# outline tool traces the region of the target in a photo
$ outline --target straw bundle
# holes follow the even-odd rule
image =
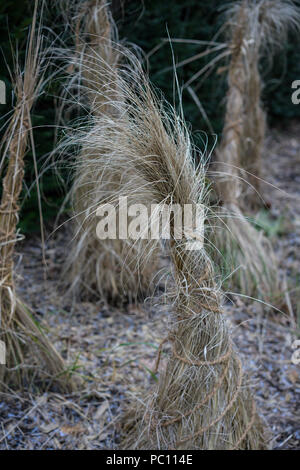
[[[247,204],[247,209],[257,207],[260,171],[260,161],[265,131],[265,116],[260,104],[261,82],[258,67],[258,56],[260,48],[260,37],[255,34],[255,28],[259,27],[257,12],[257,8],[254,8],[254,4],[247,1],[239,2],[239,8],[235,7],[234,13],[230,10],[233,17],[230,21],[232,39],[230,44],[231,56],[228,74],[228,90],[225,120],[222,143],[218,153],[218,171],[222,172],[225,176],[218,178],[218,192],[222,200],[231,200],[242,208]],[[255,21],[251,21],[255,15]]]
[[[18,202],[22,187],[24,172],[24,159],[28,144],[28,140],[31,129],[30,111],[41,89],[43,81],[43,72],[41,68],[41,38],[40,29],[36,32],[35,28],[38,2],[36,2],[29,40],[26,55],[24,73],[17,64],[13,80],[15,88],[16,101],[15,108],[2,142],[1,147],[3,151],[2,162],[8,157],[8,162],[5,175],[2,183],[3,188],[0,207],[0,288],[1,340],[5,343],[7,352],[6,365],[1,368],[1,379],[9,382],[17,380],[20,385],[27,379],[29,371],[36,368],[36,358],[41,361],[43,370],[38,375],[56,382],[65,389],[72,389],[72,384],[65,376],[65,366],[62,358],[34,320],[32,312],[17,296],[15,290],[13,257],[15,244],[19,238],[17,228],[19,209]],[[32,364],[25,364],[25,348],[30,349]]]
[[[265,116],[260,103],[262,83],[259,71],[259,64],[262,54],[266,52],[270,53],[285,40],[288,26],[299,27],[300,17],[292,2],[265,0],[256,1],[242,0],[228,10],[231,57],[228,74],[228,88],[224,129],[221,144],[216,156],[216,188],[218,196],[222,203],[218,216],[223,225],[227,226],[227,230],[220,228],[216,232],[215,243],[228,269],[234,271],[230,283],[246,294],[282,306],[282,299],[277,260],[270,243],[262,233],[258,233],[245,217],[245,213],[258,208],[263,201],[260,195],[261,162],[265,131]],[[218,255],[218,263],[223,261]]]
[[[124,446],[129,448],[188,449],[260,448],[264,446],[261,432],[262,428],[251,395],[245,386],[240,359],[231,341],[227,323],[222,310],[219,290],[215,282],[213,268],[204,250],[188,251],[185,246],[190,237],[185,234],[182,240],[172,239],[170,245],[174,291],[171,304],[173,323],[168,338],[172,345],[172,352],[157,389],[149,399],[125,425],[126,435]],[[192,148],[185,127],[177,116],[165,113],[151,90],[141,71],[136,80],[143,84],[138,87],[138,94],[134,95],[129,92],[131,120],[130,132],[126,137],[136,153],[136,170],[151,186],[155,203],[167,202],[180,205],[204,203],[206,199],[205,173],[202,165],[195,169],[192,154]],[[141,142],[139,135],[147,136]]]
[[[228,75],[228,90],[226,112],[222,146],[219,153],[219,170],[223,170],[225,175],[231,172],[239,177],[239,192],[232,188],[233,178],[221,178],[219,191],[222,199],[234,198],[234,202],[238,199],[239,208],[248,211],[259,207],[263,204],[260,195],[261,164],[266,124],[265,114],[261,105],[261,94],[263,86],[259,68],[262,57],[267,56],[270,61],[276,50],[286,43],[288,29],[299,30],[300,24],[300,13],[291,0],[242,0],[229,7],[227,14],[228,18],[227,27],[230,40],[229,49],[231,53]],[[234,147],[233,154],[230,153],[230,146]]]
[[[144,407],[133,406],[135,412],[129,413],[124,421],[124,428],[127,435],[122,447],[156,449],[189,448],[243,448],[251,449],[264,447],[263,429],[252,397],[243,378],[241,362],[230,338],[229,328],[221,307],[220,292],[215,282],[213,268],[204,250],[190,251],[186,249],[186,242],[202,237],[198,234],[184,234],[181,240],[175,237],[174,220],[171,216],[172,236],[168,247],[172,263],[172,280],[170,284],[170,307],[173,321],[168,339],[173,345],[172,353],[164,373],[160,379],[158,388],[149,398]],[[125,64],[118,71],[117,91],[122,99],[116,99],[111,104],[115,111],[108,116],[102,114],[101,119],[92,119],[91,128],[76,136],[83,147],[88,144],[90,151],[86,165],[87,169],[102,168],[109,161],[112,182],[114,173],[125,175],[120,186],[112,187],[110,195],[106,192],[106,202],[117,205],[118,194],[134,194],[134,199],[155,204],[160,208],[164,205],[204,204],[206,191],[204,166],[194,167],[191,144],[185,126],[171,107],[165,109],[161,99],[156,97],[142,71],[138,60],[127,50],[118,46]],[[148,232],[150,224],[156,221],[155,216],[143,230]],[[143,250],[138,250],[139,263],[144,255]],[[109,82],[112,90],[116,90],[114,82]]]
[[[98,219],[95,214],[99,205],[114,201],[116,204],[119,196],[128,197],[128,204],[147,202],[144,194],[126,191],[126,186],[135,177],[127,169],[114,167],[109,159],[111,142],[114,137],[107,124],[105,146],[92,148],[88,139],[82,142],[81,152],[76,161],[76,170],[71,195],[76,226],[72,249],[66,266],[71,278],[71,289],[82,297],[89,297],[99,295],[109,301],[116,302],[125,300],[134,301],[140,294],[144,297],[153,290],[153,275],[156,269],[155,247],[146,241],[118,240],[99,240],[96,233]],[[103,120],[116,119],[122,121],[121,117],[123,96],[119,86],[118,73],[122,60],[122,54],[114,40],[116,37],[116,30],[111,19],[106,2],[91,1],[83,4],[77,14],[76,43],[77,54],[73,65],[77,70],[82,81],[81,92],[88,100],[91,108],[93,125],[97,126]],[[120,211],[117,206],[117,216]]]

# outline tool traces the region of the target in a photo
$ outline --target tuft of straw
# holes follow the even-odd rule
[[[170,299],[170,307],[172,314],[172,325],[167,339],[171,344],[171,353],[157,388],[145,402],[134,411],[128,414],[124,426],[125,439],[122,445],[127,448],[152,449],[221,449],[238,448],[251,449],[264,447],[261,422],[256,412],[254,401],[245,383],[240,359],[231,340],[228,326],[221,303],[221,293],[216,283],[212,265],[204,249],[190,251],[185,248],[189,238],[188,233],[181,239],[171,238],[169,249],[172,264],[173,292]],[[166,113],[152,91],[147,80],[140,69],[138,74],[129,80],[134,83],[135,93],[127,82],[128,112],[130,119],[130,127],[124,137],[123,150],[130,144],[132,152],[136,155],[134,160],[136,171],[151,187],[153,202],[179,204],[182,208],[186,204],[204,204],[207,197],[207,188],[205,182],[205,170],[202,162],[195,168],[191,142],[183,122],[171,109]],[[140,134],[146,137],[139,139]]]
[[[256,299],[263,302],[266,311],[273,307],[279,309],[285,307],[285,302],[283,292],[283,287],[280,279],[278,261],[270,240],[265,236],[263,232],[257,230],[239,208],[237,204],[227,202],[222,206],[215,209],[214,218],[215,221],[211,241],[212,246],[210,250],[219,274],[225,279],[224,284],[225,288],[236,291],[247,297]]]
[[[250,224],[245,215],[261,206],[263,200],[260,194],[261,164],[265,132],[265,115],[260,103],[262,82],[259,71],[259,65],[262,55],[272,53],[286,41],[288,28],[299,29],[300,21],[300,13],[292,1],[254,0],[241,0],[227,10],[231,57],[228,72],[228,87],[225,120],[221,144],[216,154],[216,190],[222,205],[217,214],[220,220],[227,228],[221,227],[215,232],[215,243],[221,256],[217,255],[218,264],[225,260],[226,267],[234,270],[229,283],[240,289],[242,293],[282,306],[281,285],[278,272],[278,263],[270,242]]]
[[[231,194],[236,199],[238,198],[240,208],[247,211],[259,208],[263,204],[260,195],[261,167],[266,124],[265,114],[261,105],[261,94],[263,86],[259,68],[262,57],[267,55],[270,61],[277,48],[281,48],[286,43],[288,30],[300,31],[300,11],[291,0],[242,0],[229,6],[227,10],[228,22],[229,48],[231,56],[228,74],[228,87],[227,104],[222,147],[219,154],[219,169],[223,171],[225,175],[230,171],[239,176],[234,184],[231,178],[221,178],[222,186],[220,190],[221,198]],[[232,184],[236,185],[235,190],[231,189]],[[230,154],[230,146],[235,147]]]
[[[173,231],[168,248],[171,261],[171,280],[168,284],[169,306],[172,321],[167,340],[173,345],[166,368],[159,380],[158,387],[140,405],[133,403],[123,421],[123,436],[122,447],[144,449],[259,449],[265,447],[263,426],[256,410],[254,401],[244,376],[239,356],[232,342],[228,324],[222,309],[220,289],[216,283],[213,267],[204,249],[187,250],[186,244],[194,238],[202,238],[200,233],[184,233],[182,239],[177,239]],[[107,192],[105,179],[97,179],[106,196],[105,202],[117,205],[118,194],[134,195],[134,200],[161,205],[205,204],[207,189],[203,161],[196,169],[193,156],[193,147],[182,119],[177,116],[173,108],[164,104],[161,97],[155,95],[135,55],[125,48],[118,46],[124,65],[118,69],[117,89],[114,82],[109,82],[112,90],[116,90],[120,97],[110,103],[116,111],[108,115],[102,114],[100,119],[93,119],[88,128],[76,136],[80,146],[89,147],[89,158],[86,162],[86,171],[90,171],[90,178],[97,165],[101,172],[106,162],[109,167],[111,193]],[[144,250],[137,250],[135,263],[141,264],[145,255]],[[123,174],[122,184],[112,184],[114,171],[117,175]],[[200,221],[204,222],[204,211]]]
[[[133,301],[140,295],[144,297],[154,289],[153,278],[156,268],[154,244],[144,241],[118,240],[99,240],[96,233],[97,222],[96,211],[99,205],[117,201],[119,196],[126,196],[129,204],[147,202],[147,190],[139,192],[126,191],[126,186],[135,177],[121,164],[119,168],[111,161],[111,141],[114,137],[110,130],[109,119],[115,119],[124,126],[122,116],[123,98],[118,79],[119,70],[122,60],[122,54],[117,45],[117,33],[105,1],[90,1],[81,5],[75,17],[76,27],[75,33],[76,43],[76,54],[72,65],[78,72],[78,80],[81,92],[88,100],[92,115],[91,119],[96,128],[104,119],[106,136],[105,145],[94,148],[88,138],[81,141],[81,152],[76,158],[76,170],[71,193],[73,208],[73,217],[76,225],[72,248],[66,264],[69,280],[71,277],[71,290],[82,297],[90,298],[96,295],[112,302]],[[139,252],[143,253],[142,262]],[[120,210],[117,206],[117,217]]]
[[[1,367],[1,380],[24,382],[28,377],[28,371],[35,368],[36,358],[42,362],[41,375],[56,382],[64,389],[72,389],[73,385],[66,376],[64,361],[34,319],[31,310],[16,296],[14,281],[14,268],[13,257],[15,244],[20,238],[17,228],[19,217],[19,207],[18,203],[22,187],[24,172],[24,159],[28,146],[28,139],[31,132],[31,122],[30,111],[41,89],[43,81],[43,71],[41,67],[41,36],[40,29],[36,30],[36,22],[38,2],[36,1],[26,55],[24,72],[22,72],[18,64],[16,64],[15,76],[12,77],[15,88],[16,102],[14,110],[1,145],[3,151],[2,162],[8,157],[8,162],[5,175],[2,183],[3,188],[0,207],[0,286],[1,340],[5,343],[7,352],[6,365]],[[25,349],[29,349],[31,354],[30,360],[35,364],[25,365]]]

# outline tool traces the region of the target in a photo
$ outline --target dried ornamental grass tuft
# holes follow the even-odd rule
[[[229,278],[228,284],[237,288],[244,294],[255,297],[282,308],[284,304],[284,297],[280,280],[278,264],[270,241],[253,227],[245,215],[262,205],[263,200],[260,194],[261,164],[265,132],[265,115],[260,103],[262,83],[259,71],[260,58],[267,53],[271,56],[275,49],[282,46],[286,39],[288,28],[299,30],[300,24],[300,13],[293,2],[265,0],[254,1],[243,0],[236,3],[228,9],[228,25],[231,55],[228,73],[228,86],[225,121],[221,144],[217,152],[216,171],[216,189],[222,205],[217,214],[222,224],[215,232],[215,246],[219,249],[214,252],[219,264],[223,262],[233,273]]]
[[[128,197],[128,204],[141,203],[148,204],[147,195],[147,188],[140,190],[140,182],[126,167],[126,162],[114,161],[113,147],[116,145],[110,141],[116,137],[110,132],[110,120],[114,119],[122,126],[127,126],[123,116],[123,96],[118,77],[124,56],[117,43],[117,34],[108,9],[107,2],[92,1],[81,4],[75,17],[77,26],[75,31],[76,45],[76,52],[72,60],[72,69],[78,70],[78,81],[82,96],[86,97],[90,105],[92,116],[92,127],[106,133],[104,145],[94,145],[94,136],[88,141],[94,130],[80,142],[81,146],[80,154],[76,158],[76,169],[71,194],[75,232],[71,251],[67,261],[67,278],[71,280],[71,290],[83,298],[99,296],[111,302],[134,301],[140,296],[145,297],[154,290],[153,278],[157,269],[155,244],[141,240],[135,242],[129,239],[101,240],[97,237],[96,229],[98,221],[96,214],[98,206],[114,202],[118,215],[120,209],[116,204],[118,197]],[[140,250],[143,255],[141,260]]]
[[[227,8],[227,27],[229,39],[230,62],[228,73],[228,89],[225,121],[221,146],[218,153],[219,169],[223,171],[225,176],[219,180],[219,192],[222,200],[232,199],[237,200],[240,208],[245,211],[258,208],[263,204],[260,195],[261,163],[265,133],[265,114],[261,105],[261,94],[263,87],[263,83],[259,69],[262,57],[267,57],[270,61],[276,50],[283,47],[287,40],[287,35],[289,30],[300,32],[300,11],[291,0],[240,0]],[[238,176],[234,181],[230,176],[226,179],[228,172]]]
[[[66,367],[62,358],[45,335],[40,326],[36,323],[30,310],[16,295],[14,281],[14,265],[13,260],[15,243],[20,239],[17,227],[19,216],[19,199],[22,188],[24,172],[24,159],[28,146],[29,135],[32,131],[30,112],[35,100],[40,93],[43,83],[43,70],[41,64],[41,44],[42,40],[40,28],[36,28],[36,24],[38,1],[36,1],[26,55],[24,71],[16,64],[13,80],[16,98],[16,104],[1,145],[3,151],[2,164],[8,159],[5,175],[2,184],[3,189],[1,198],[0,211],[0,285],[1,339],[6,344],[6,365],[1,366],[1,380],[9,383],[16,382],[20,385],[28,381],[33,372],[36,374],[37,363],[41,362],[38,372],[39,377],[51,382],[55,382],[64,390],[72,389],[73,385],[66,371]],[[30,365],[25,362],[25,350],[30,351]]]
[[[140,407],[134,404],[123,420],[124,439],[121,447],[145,449],[227,449],[231,448],[258,449],[266,447],[262,422],[257,413],[252,395],[244,378],[240,359],[231,341],[229,327],[222,309],[220,290],[216,282],[212,265],[204,249],[187,250],[186,243],[202,235],[198,233],[184,235],[182,240],[172,237],[169,244],[172,280],[168,286],[169,302],[173,322],[168,337],[173,346],[167,366],[159,381],[158,387]],[[155,95],[135,56],[129,50],[119,47],[127,66],[119,69],[118,86],[122,97],[121,104],[116,100],[113,104],[117,110],[122,107],[122,113],[102,117],[101,121],[93,120],[90,130],[83,132],[80,140],[86,142],[95,158],[95,163],[89,163],[93,169],[97,160],[101,168],[104,161],[109,161],[110,171],[122,171],[131,177],[124,179],[122,188],[113,188],[108,203],[116,203],[119,193],[142,197],[146,191],[148,200],[153,204],[178,204],[182,207],[186,204],[205,204],[207,192],[204,167],[202,162],[195,168],[193,149],[185,125],[172,108]],[[136,256],[144,256],[141,249]]]

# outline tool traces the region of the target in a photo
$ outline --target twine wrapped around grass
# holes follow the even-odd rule
[[[262,205],[263,200],[260,194],[261,164],[265,132],[265,115],[260,102],[262,83],[259,71],[260,58],[265,52],[272,56],[273,49],[282,45],[286,38],[288,27],[299,28],[300,22],[300,14],[291,1],[256,0],[243,0],[230,7],[227,13],[229,18],[228,22],[231,56],[228,73],[228,91],[226,101],[225,123],[220,147],[217,152],[216,170],[216,190],[222,206],[217,213],[222,225],[215,233],[215,244],[221,256],[217,256],[217,263],[225,263],[227,269],[233,272],[228,281],[229,286],[237,288],[244,294],[262,299],[281,308],[284,303],[278,269],[278,263],[271,244],[262,232],[258,232],[245,216]]]
[[[228,74],[228,89],[226,105],[226,111],[221,148],[217,154],[218,158],[218,171],[222,175],[218,180],[218,193],[226,202],[229,198],[242,209],[257,208],[257,203],[261,204],[259,192],[259,179],[261,175],[261,155],[265,131],[265,116],[260,103],[261,81],[258,69],[258,63],[261,38],[258,33],[260,24],[254,2],[246,1],[239,2],[239,8],[230,9],[228,13],[230,17],[229,23],[231,34],[231,56]]]
[[[17,64],[13,81],[15,89],[16,101],[15,108],[2,142],[1,147],[3,151],[2,162],[8,157],[8,162],[5,175],[3,179],[0,209],[0,294],[1,334],[0,339],[6,344],[6,365],[1,366],[1,380],[9,383],[16,382],[20,385],[28,384],[34,370],[38,367],[38,376],[47,380],[48,385],[54,381],[63,389],[70,390],[73,386],[66,373],[66,369],[63,359],[50,342],[34,319],[31,311],[18,297],[15,291],[14,276],[14,265],[13,261],[15,244],[19,238],[17,227],[19,216],[19,199],[22,188],[24,172],[24,159],[28,145],[28,140],[31,130],[31,123],[30,112],[34,102],[40,92],[43,81],[43,72],[41,68],[41,37],[40,30],[36,31],[36,19],[38,2],[36,2],[25,62],[25,68],[23,74]],[[25,364],[26,350],[30,351],[30,364]],[[41,367],[36,366],[41,361]]]
[[[111,139],[109,123],[106,128],[107,136],[104,147],[91,147],[88,139],[82,142],[81,153],[76,159],[76,170],[71,195],[75,225],[75,235],[67,262],[68,279],[71,279],[71,290],[85,299],[98,296],[115,303],[126,300],[133,301],[140,295],[144,297],[154,289],[153,277],[156,267],[153,245],[145,241],[138,241],[134,243],[130,240],[101,240],[97,237],[96,228],[98,220],[95,214],[98,207],[102,204],[118,200],[118,196],[126,196],[129,204],[145,202],[145,193],[126,192],[126,186],[135,176],[121,166],[118,170],[109,160]],[[122,54],[115,42],[117,38],[116,29],[111,19],[106,1],[90,1],[81,5],[76,17],[76,53],[72,68],[78,70],[81,94],[88,99],[92,114],[92,121],[95,126],[104,118],[107,122],[111,119],[121,120],[123,96],[119,86],[118,73],[122,60]],[[141,250],[143,255],[138,254]]]
[[[213,269],[204,249],[197,251],[188,251],[186,247],[189,237],[185,236],[182,240],[173,239],[170,243],[170,251],[175,292],[170,305],[173,323],[169,336],[172,346],[172,351],[157,388],[144,403],[128,414],[125,420],[123,446],[127,448],[152,449],[256,449],[264,447],[263,426],[256,412],[254,401],[245,383],[240,359],[231,341],[228,326],[221,304],[220,292],[215,282]],[[204,203],[206,199],[205,172],[201,163],[195,170],[192,154],[192,147],[183,124],[178,117],[166,115],[153,94],[146,79],[140,76],[137,80],[143,84],[138,87],[138,96],[130,96],[131,129],[126,138],[134,147],[137,157],[136,170],[151,185],[154,202],[168,201],[179,205]],[[137,139],[139,135],[147,136],[141,141]]]
[[[160,378],[158,387],[141,406],[135,404],[124,418],[122,447],[144,449],[204,449],[208,448],[221,449],[236,448],[251,449],[264,447],[263,427],[256,411],[254,402],[243,375],[240,359],[232,343],[228,325],[221,306],[221,294],[215,282],[213,269],[204,249],[193,251],[187,250],[186,243],[202,237],[199,233],[185,234],[181,240],[174,237],[174,222],[171,216],[172,235],[169,245],[172,279],[168,285],[170,307],[173,322],[168,338],[173,348],[166,369]],[[116,206],[119,194],[131,196],[136,200],[147,204],[167,205],[204,204],[207,192],[204,167],[202,163],[196,168],[193,159],[193,150],[186,127],[171,107],[166,105],[153,92],[138,60],[128,49],[118,46],[124,65],[118,69],[117,93],[121,96],[110,103],[115,110],[109,116],[104,114],[98,119],[93,118],[87,129],[76,135],[76,142],[83,148],[88,144],[89,156],[85,163],[87,174],[109,163],[111,191],[106,190],[106,180],[100,179],[106,197],[105,201]],[[114,174],[123,175],[122,184],[113,186]],[[138,250],[136,262],[142,263],[145,252]],[[116,91],[115,83],[110,81],[108,86]],[[152,219],[143,230],[148,233]],[[151,250],[146,250],[146,256],[151,258]]]
[[[222,199],[234,198],[242,210],[247,212],[262,206],[263,201],[260,195],[261,167],[266,124],[265,115],[261,105],[261,94],[263,86],[260,70],[261,61],[263,57],[271,60],[275,50],[283,47],[287,40],[288,30],[300,31],[300,11],[291,0],[241,0],[229,6],[227,11],[228,23],[229,48],[231,55],[228,73],[228,93],[222,147],[219,153],[218,171],[224,172],[224,178],[220,178],[219,185],[219,191]],[[230,175],[238,175],[235,184]],[[234,147],[233,152],[229,152],[230,146]],[[236,185],[240,186],[237,192]]]

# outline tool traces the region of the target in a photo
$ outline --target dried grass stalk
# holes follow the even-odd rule
[[[222,200],[233,199],[235,204],[238,199],[238,204],[241,209],[248,211],[262,206],[262,200],[260,194],[261,166],[266,124],[265,114],[261,105],[261,93],[263,84],[259,69],[262,57],[267,56],[270,61],[275,51],[286,43],[288,29],[299,31],[300,25],[300,11],[291,0],[241,0],[228,8],[228,33],[229,31],[231,57],[228,74],[228,90],[226,112],[222,144],[219,154],[219,170],[224,172],[225,177],[219,180],[219,192]],[[233,183],[233,177],[226,178],[227,173],[238,176]]]
[[[221,294],[215,282],[213,268],[204,250],[188,251],[185,245],[191,238],[185,234],[182,240],[171,238],[169,251],[172,263],[169,299],[173,322],[168,338],[173,346],[166,369],[160,378],[158,387],[141,406],[134,405],[123,421],[124,430],[122,447],[145,449],[203,449],[210,448],[223,449],[234,448],[251,449],[264,447],[263,427],[256,411],[254,402],[243,375],[240,359],[232,343],[228,325],[221,306]],[[134,195],[134,199],[155,204],[178,204],[182,207],[186,204],[204,203],[206,199],[205,171],[202,163],[195,169],[193,151],[186,127],[171,107],[165,108],[161,98],[156,97],[135,56],[120,46],[119,50],[123,57],[124,65],[118,72],[118,87],[122,99],[116,99],[112,104],[116,111],[109,116],[102,115],[101,120],[92,119],[91,127],[79,135],[81,144],[88,144],[94,160],[88,158],[87,169],[102,168],[105,162],[109,162],[113,182],[113,173],[127,175],[120,186],[112,187],[110,194],[105,190],[107,202],[117,205],[119,194]],[[136,262],[141,262],[144,252],[138,249]]]
[[[83,83],[93,114],[101,116],[103,114],[110,115],[115,109],[109,104],[117,97],[116,88],[118,87],[117,78],[118,65],[120,58],[118,50],[114,45],[118,38],[118,33],[109,9],[109,3],[104,0],[91,0],[79,5],[79,10],[75,16],[76,27],[75,34],[76,49],[82,73]],[[111,83],[107,88],[107,82],[110,77],[114,77],[113,87]],[[101,90],[108,88],[107,95],[102,95]],[[98,67],[101,61],[101,68]]]
[[[235,7],[233,11],[229,10],[233,16],[229,23],[232,38],[230,43],[231,57],[228,74],[228,88],[225,120],[221,147],[218,153],[218,170],[225,176],[218,178],[218,192],[222,200],[230,200],[242,208],[247,204],[247,209],[257,207],[257,202],[261,203],[258,192],[261,173],[260,162],[265,130],[265,116],[260,103],[261,81],[258,69],[258,61],[260,46],[260,37],[253,34],[259,25],[256,8],[253,2],[245,1],[239,2],[239,8]],[[251,21],[254,17],[256,21]]]
[[[258,1],[242,0],[229,9],[228,14],[230,18],[228,25],[231,39],[231,57],[228,74],[228,88],[224,129],[220,148],[217,153],[216,189],[222,204],[218,216],[223,225],[216,232],[215,243],[227,268],[234,271],[228,283],[247,295],[257,297],[280,307],[284,304],[276,257],[270,242],[263,234],[258,232],[245,217],[245,213],[262,206],[262,199],[260,195],[261,163],[265,131],[265,116],[260,103],[262,83],[259,71],[259,64],[262,54],[266,51],[271,55],[275,47],[279,47],[286,37],[288,26],[299,28],[300,15],[291,1],[262,0]],[[223,261],[218,255],[218,264]]]
[[[223,266],[219,273],[225,278],[224,285],[226,289],[237,291],[242,294],[264,302],[264,307],[267,312],[272,306],[279,309],[285,307],[283,288],[280,278],[277,258],[270,241],[262,231],[258,231],[243,214],[237,205],[228,203],[216,210],[216,221],[212,238],[213,254],[214,260],[217,266]]]
[[[90,147],[89,140],[85,140],[76,161],[76,171],[71,194],[73,204],[74,218],[76,226],[72,249],[67,262],[67,270],[70,274],[72,291],[84,298],[99,296],[115,303],[125,300],[134,301],[139,295],[144,297],[153,290],[153,275],[156,269],[154,250],[151,244],[142,241],[134,243],[129,240],[98,240],[96,233],[97,218],[94,213],[100,204],[104,204],[119,196],[128,196],[128,204],[146,202],[143,194],[127,193],[123,189],[134,176],[122,167],[118,171],[109,159],[112,136],[108,124],[105,146]],[[118,70],[122,61],[122,54],[117,45],[117,33],[109,12],[106,1],[93,1],[82,4],[76,16],[76,54],[73,66],[78,71],[81,82],[80,93],[89,100],[95,126],[104,119],[121,119],[123,95],[119,85]],[[143,257],[138,253],[142,249]]]
[[[24,73],[16,63],[14,81],[16,100],[15,108],[2,142],[3,155],[2,162],[8,157],[8,162],[4,178],[0,209],[0,297],[1,319],[1,339],[6,345],[7,354],[6,361],[6,366],[2,366],[1,379],[10,382],[15,379],[22,385],[29,377],[29,370],[36,368],[36,359],[42,362],[41,376],[56,382],[64,389],[71,389],[72,385],[65,373],[65,365],[63,359],[55,349],[38,324],[34,321],[32,311],[16,296],[14,280],[14,265],[13,260],[15,243],[19,238],[17,227],[19,216],[19,199],[22,187],[24,172],[24,159],[28,145],[28,140],[31,129],[31,123],[30,112],[34,102],[40,92],[43,81],[43,72],[41,68],[41,35],[40,30],[36,31],[36,19],[38,2],[35,2],[35,9],[27,48]],[[24,347],[30,348],[32,364],[24,364]]]

